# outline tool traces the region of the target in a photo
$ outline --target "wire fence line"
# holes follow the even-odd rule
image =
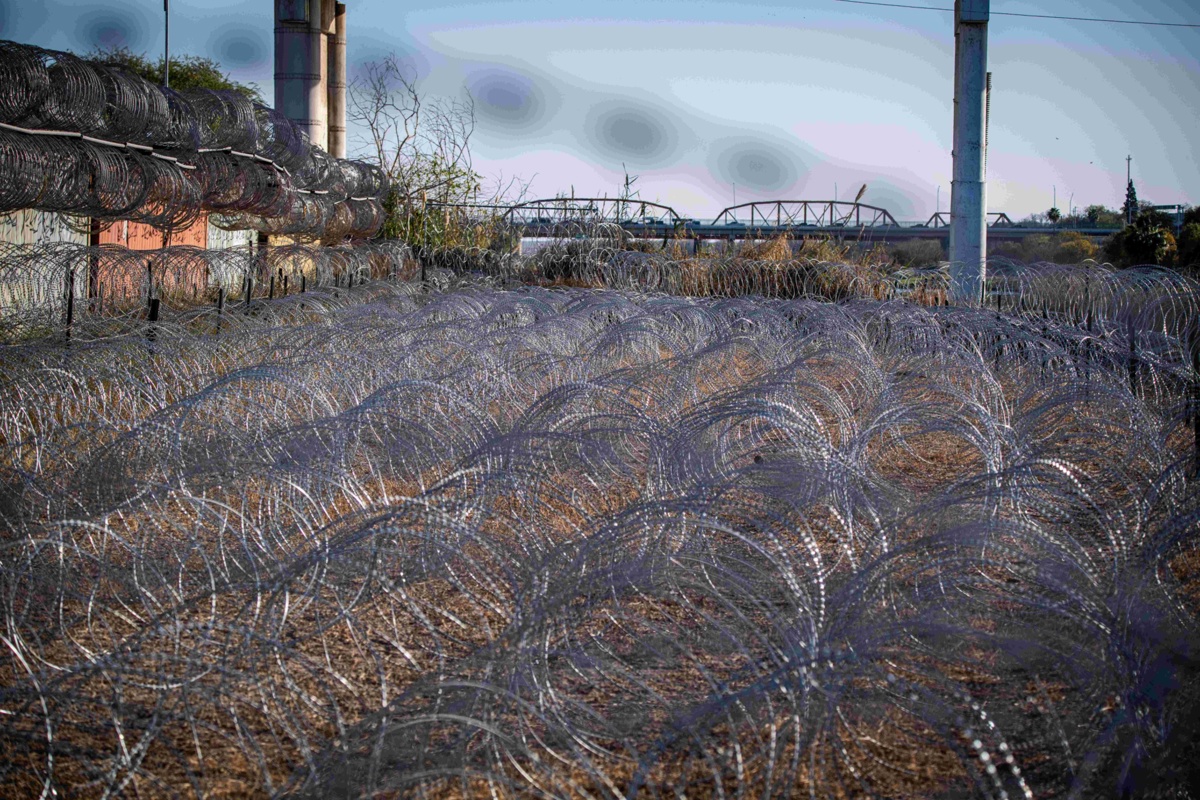
[[[2,349],[0,396],[0,597],[6,646],[0,694],[0,783],[8,797],[70,792],[85,796],[527,796],[860,796],[1089,797],[1183,780],[1198,738],[1194,585],[1188,584],[1200,512],[1187,454],[1187,383],[1173,365],[1145,362],[1136,393],[1118,359],[1096,354],[1086,328],[1052,320],[1047,328],[992,311],[862,299],[684,298],[633,290],[494,288],[484,279],[429,266],[430,293],[415,282],[380,280],[262,303],[255,314],[220,314],[212,307],[163,318],[153,338],[108,335],[65,348],[48,338]]]
[[[117,67],[42,48],[2,40],[0,44],[0,212],[28,208],[91,217],[101,220],[127,219],[145,222],[167,230],[190,225],[203,210],[218,214],[214,221],[223,227],[331,239],[374,236],[384,219],[380,201],[390,185],[381,169],[367,162],[336,159],[315,146],[281,113],[235,92],[194,89],[178,91],[156,85]]]
[[[205,306],[222,307],[238,302],[244,305],[255,299],[264,301],[323,288],[347,288],[374,279],[414,280],[419,269],[410,249],[397,241],[354,240],[341,246],[284,245],[239,247],[217,250],[180,246],[147,251],[114,246],[92,247],[70,243],[0,247],[0,341],[15,342],[43,336],[72,336],[105,335],[128,330],[145,319],[152,302],[162,313],[187,313]]]

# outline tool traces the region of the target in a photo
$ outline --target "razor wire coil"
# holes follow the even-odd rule
[[[363,212],[362,204],[378,204],[390,184],[377,165],[336,159],[309,144],[301,132],[277,110],[255,104],[238,92],[197,89],[178,91],[161,88],[115,66],[87,61],[68,54],[5,41],[0,48],[0,76],[6,76],[0,99],[0,212],[27,208],[95,217],[100,220],[127,219],[169,229],[187,227],[205,210],[222,214],[226,224],[256,225],[261,232],[284,232],[325,238],[370,237],[377,232],[383,211]]]

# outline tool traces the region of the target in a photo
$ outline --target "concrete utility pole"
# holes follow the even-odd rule
[[[985,173],[987,106],[987,35],[990,7],[990,0],[955,0],[955,67],[954,82],[953,179],[951,191],[950,260],[950,295],[956,303],[970,305],[981,304],[986,277],[987,232],[986,223],[986,177]]]

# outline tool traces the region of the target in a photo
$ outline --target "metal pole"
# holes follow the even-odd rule
[[[1131,155],[1127,155],[1127,182],[1126,195],[1128,200],[1128,188],[1131,183],[1131,163],[1132,159]],[[1127,203],[1126,216],[1126,225],[1132,225],[1135,210],[1132,206]]]
[[[991,0],[955,0],[955,70],[954,79],[953,180],[951,192],[950,261],[950,294],[957,304],[980,305],[986,274],[986,179],[984,168],[986,112],[987,34]]]
[[[73,267],[68,270],[66,277],[66,283],[65,287],[66,291],[65,301],[66,307],[66,338],[71,339],[71,329],[73,324],[74,310],[74,294],[75,272]]]
[[[148,321],[149,323],[147,328],[146,337],[149,342],[155,342],[157,333],[157,323],[159,319],[160,303],[160,298],[154,298],[150,300],[148,311]]]
[[[169,0],[164,0],[164,62],[163,87],[169,87],[169,71],[170,67],[169,54]]]
[[[1192,353],[1192,404],[1194,447],[1194,477],[1200,480],[1200,330],[1195,330],[1192,335],[1191,349]]]

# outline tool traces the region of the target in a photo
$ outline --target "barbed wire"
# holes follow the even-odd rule
[[[374,236],[383,221],[379,200],[388,190],[388,179],[378,167],[365,162],[336,159],[314,146],[280,111],[255,103],[238,92],[196,89],[177,91],[157,86],[118,67],[81,59],[70,54],[9,42],[0,43],[0,212],[27,208],[94,217],[101,220],[124,219],[143,222],[168,230],[190,226],[205,211],[222,214],[222,226],[327,239]]]
[[[1,784],[9,797],[51,793],[208,795],[221,791],[293,796],[583,795],[932,796],[943,790],[975,797],[1107,796],[1173,775],[1196,743],[1187,726],[1197,701],[1194,607],[1178,570],[1196,552],[1197,496],[1187,476],[1186,382],[1178,364],[1147,357],[1137,389],[1095,331],[1059,316],[1039,324],[993,311],[864,299],[682,298],[631,290],[488,288],[462,276],[457,290],[426,293],[415,282],[378,280],[257,303],[254,313],[185,310],[133,335],[33,341],[0,349],[0,520],[0,598],[7,644],[0,693]],[[319,257],[325,249],[272,249],[269,263]],[[426,265],[428,280],[451,289],[449,269]]]
[[[279,246],[250,246],[213,250],[180,245],[156,250],[135,250],[113,245],[94,247],[71,243],[0,246],[0,341],[17,342],[47,335],[69,333],[75,340],[119,334],[145,318],[150,302],[155,300],[162,313],[194,314],[220,307],[251,309],[250,301],[280,298],[296,293],[345,288],[382,278],[410,280],[416,277],[417,264],[408,247],[394,240],[374,241],[357,240],[351,245],[327,246],[298,244]]]

